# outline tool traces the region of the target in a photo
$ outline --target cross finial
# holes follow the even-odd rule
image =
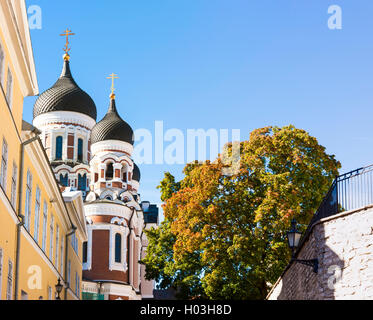
[[[119,79],[118,75],[114,73],[113,73],[108,77],[107,78],[107,79],[111,79],[112,80],[111,93],[110,97],[113,99],[115,98],[115,94],[114,93],[115,89],[114,84],[115,79]]]
[[[75,33],[71,33],[73,32],[67,28],[64,32],[64,33],[59,36],[66,36],[66,42],[65,46],[63,50],[65,51],[66,55],[68,55],[68,52],[72,49],[70,48],[69,47],[69,36],[71,36],[75,35]]]

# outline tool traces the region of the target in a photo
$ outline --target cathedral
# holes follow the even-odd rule
[[[145,279],[145,269],[139,262],[145,254],[147,241],[144,229],[158,226],[158,208],[145,201],[141,201],[139,190],[141,177],[139,168],[132,159],[134,136],[131,126],[123,120],[117,108],[117,100],[114,91],[115,74],[110,75],[113,83],[108,103],[108,110],[103,119],[97,122],[97,111],[95,103],[91,97],[77,85],[71,72],[69,51],[67,42],[63,63],[62,73],[53,86],[38,97],[33,109],[33,124],[41,133],[40,137],[56,178],[65,197],[79,191],[83,201],[88,241],[83,243],[82,252],[83,267],[82,284],[82,299],[119,300],[134,300],[152,298],[154,283]],[[74,246],[74,236],[70,240]]]

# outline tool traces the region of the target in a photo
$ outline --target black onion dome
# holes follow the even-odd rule
[[[117,140],[121,141],[126,142],[132,145],[134,144],[134,134],[132,129],[120,116],[117,111],[116,107],[116,103],[114,98],[112,98],[110,104],[108,112],[102,120],[96,124],[92,130],[91,135],[91,142],[92,144],[103,141],[110,140]]]
[[[141,176],[140,170],[138,166],[135,163],[134,166],[132,178],[132,180],[134,180],[138,182],[140,182]]]
[[[96,105],[90,96],[79,87],[72,76],[70,68],[69,61],[65,60],[61,75],[57,81],[52,87],[41,94],[35,103],[33,113],[34,119],[39,115],[55,111],[70,111],[84,114],[92,118],[96,121],[97,115]]]

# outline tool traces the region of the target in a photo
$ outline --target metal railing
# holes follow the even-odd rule
[[[348,211],[364,207],[373,203],[373,165],[371,165],[366,167],[360,168],[339,176],[335,178],[328,192],[312,219],[310,225],[321,219],[340,213],[344,211]]]
[[[336,177],[331,186],[328,192],[321,203],[318,209],[312,218],[300,242],[297,252],[298,253],[311,232],[311,229],[314,224],[321,219],[329,217],[345,211],[348,211],[361,208],[373,204],[373,165],[360,168]]]

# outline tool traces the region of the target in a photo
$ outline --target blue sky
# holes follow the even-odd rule
[[[72,1],[28,0],[27,5],[39,5],[42,10],[42,30],[31,30],[40,91],[44,91],[54,83],[61,71],[64,39],[58,35],[68,27],[77,34],[71,40],[71,67],[76,81],[96,102],[99,120],[105,115],[109,103],[110,81],[105,78],[114,71],[121,77],[116,83],[117,105],[122,116],[134,129],[146,128],[153,132],[155,120],[162,120],[166,129],[177,128],[184,131],[188,129],[241,129],[241,140],[247,139],[253,129],[269,125],[283,126],[290,124],[306,130],[343,164],[341,173],[373,163],[373,136],[372,131],[373,107],[373,43],[372,39],[373,21],[373,2],[368,0],[343,1],[339,0],[232,0],[138,0]],[[183,165],[141,165],[142,177],[140,192],[143,200],[160,203],[159,193],[155,188],[163,176],[163,171],[169,171],[180,178]],[[328,30],[328,7],[335,4],[343,9],[343,24],[341,30]],[[32,109],[35,98],[31,97],[25,100],[24,119],[32,122]]]

